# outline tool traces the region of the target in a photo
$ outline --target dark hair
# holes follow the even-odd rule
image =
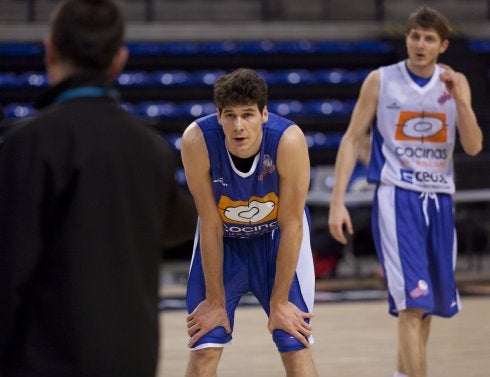
[[[267,103],[267,85],[262,77],[259,76],[256,71],[246,68],[240,68],[216,80],[214,84],[214,100],[219,112],[226,106],[245,105],[251,105],[256,104],[260,112],[262,112]]]
[[[121,46],[124,35],[124,21],[122,13],[118,5],[112,0],[64,0],[55,10],[50,21],[51,29],[51,37],[61,57],[82,69],[94,71],[104,71],[109,67],[115,55]]]
[[[436,10],[430,7],[422,6],[417,10],[409,16],[408,21],[406,32],[407,34],[413,29],[417,27],[421,27],[425,29],[434,28],[442,41],[449,39],[449,34],[451,30],[449,21],[445,16]]]

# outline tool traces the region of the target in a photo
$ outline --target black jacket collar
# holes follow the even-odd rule
[[[53,86],[49,87],[37,100],[34,104],[35,109],[42,109],[53,104],[58,96],[59,96],[64,92],[71,89],[87,86],[92,86],[110,89],[112,86],[112,81],[108,77],[101,75],[86,73],[74,75]]]

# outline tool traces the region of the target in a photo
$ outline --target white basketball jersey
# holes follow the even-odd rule
[[[456,111],[454,101],[439,77],[443,69],[436,64],[433,76],[425,86],[421,87],[414,82],[406,68],[405,60],[395,64],[380,68],[380,89],[378,102],[376,123],[373,128],[372,150],[368,178],[371,182],[391,184],[413,191],[426,192],[454,193],[453,162],[452,158],[456,132]]]

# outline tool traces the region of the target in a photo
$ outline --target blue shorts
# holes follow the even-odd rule
[[[250,292],[255,296],[268,315],[270,311],[270,298],[275,276],[276,258],[280,235],[280,230],[276,228],[274,232],[251,238],[245,238],[225,237],[223,242],[224,252],[224,282],[226,297],[226,308],[232,330],[234,323],[234,313],[241,297]],[[312,312],[313,308],[315,279],[309,232],[308,222],[305,215],[303,225],[303,237],[296,274],[290,290],[289,301],[305,312]],[[200,254],[199,235],[197,231],[187,288],[187,308],[190,314],[205,298],[205,286]],[[218,327],[205,334],[194,346],[192,350],[210,347],[222,347],[231,342],[232,334],[226,334],[224,327]],[[285,352],[299,350],[305,348],[303,344],[287,333],[281,330],[274,330],[272,336],[280,352]],[[313,343],[313,337],[308,340]]]
[[[422,193],[382,184],[377,188],[373,203],[372,218],[373,236],[379,260],[384,270],[389,294],[389,313],[396,316],[402,309],[419,308],[430,314],[446,317],[450,317],[456,314],[461,306],[454,276],[456,260],[456,236],[454,222],[454,211],[452,197],[448,194]]]

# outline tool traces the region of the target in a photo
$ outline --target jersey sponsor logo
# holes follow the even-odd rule
[[[429,293],[429,288],[427,282],[423,280],[419,280],[416,288],[411,291],[410,292],[410,296],[412,299],[416,299],[423,296],[427,296]]]
[[[229,224],[224,223],[225,236],[230,237],[248,237],[263,234],[271,231],[279,227],[277,220],[271,222],[257,225],[245,226],[241,226]]]
[[[448,151],[443,148],[426,148],[418,147],[414,148],[405,146],[399,146],[395,148],[395,153],[398,157],[415,158],[429,159],[436,160],[446,160],[448,157]]]
[[[265,154],[263,157],[261,174],[257,177],[260,182],[263,182],[265,176],[269,174],[272,174],[276,169],[276,167],[272,159],[269,155]]]
[[[447,141],[447,130],[446,113],[432,113],[405,111],[400,111],[397,126],[396,124],[395,140],[404,141],[442,143]]]
[[[413,182],[413,172],[412,170],[400,169],[400,179],[404,182],[406,182],[412,184]]]
[[[441,106],[442,105],[446,102],[452,98],[448,91],[444,91],[444,92],[438,100],[438,102]]]
[[[408,169],[400,169],[400,179],[404,182],[410,183],[411,184],[415,183],[439,185],[444,185],[448,183],[445,177],[441,174],[432,172],[424,171],[415,171]]]
[[[222,196],[219,201],[218,206],[223,221],[228,223],[247,224],[262,223],[273,220],[277,217],[278,199],[275,193],[272,192],[263,197],[252,196],[248,201],[235,201],[226,196]]]

